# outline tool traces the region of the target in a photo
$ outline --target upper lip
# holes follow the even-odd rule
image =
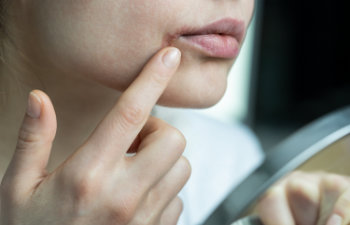
[[[241,20],[230,18],[224,18],[199,28],[195,27],[185,27],[181,28],[178,32],[175,33],[175,35],[171,35],[171,39],[175,39],[181,36],[205,35],[210,34],[215,34],[226,35],[234,37],[239,43],[241,43],[245,33],[245,23]]]

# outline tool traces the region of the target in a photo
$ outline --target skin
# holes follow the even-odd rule
[[[123,90],[134,80],[148,60],[158,51],[164,47],[164,39],[178,30],[188,26],[201,27],[225,17],[230,17],[244,22],[246,28],[249,24],[253,10],[253,1],[235,1],[209,2],[205,4],[198,0],[165,1],[161,0],[143,1],[113,0],[77,1],[48,1],[38,0],[24,1],[14,0],[8,15],[18,15],[7,20],[8,32],[21,53],[11,47],[7,48],[7,66],[2,69],[7,78],[19,80],[23,85],[8,96],[11,105],[7,104],[7,113],[1,118],[8,118],[2,123],[13,129],[2,131],[9,143],[5,145],[14,148],[21,118],[25,109],[27,92],[35,88],[44,90],[50,97],[55,107],[59,125],[53,148],[53,160],[49,165],[50,170],[56,168],[70,153],[61,149],[75,149],[86,139],[103,117],[115,103]],[[219,59],[206,56],[177,40],[173,40],[171,45],[179,48],[182,54],[181,64],[158,102],[163,105],[198,108],[209,106],[217,102],[222,96],[226,88],[227,74],[235,59]],[[198,8],[195,14],[193,8]]]
[[[347,225],[350,221],[350,177],[322,172],[309,173],[298,171],[292,173],[285,177],[272,187],[262,198],[257,206],[256,211],[260,216],[264,224],[275,225],[337,225]]]
[[[122,91],[135,79],[148,59],[157,51],[168,44],[180,49],[182,53],[182,63],[161,99],[160,103],[166,105],[192,107],[206,107],[218,102],[225,90],[227,73],[232,64],[233,60],[219,60],[207,57],[185,45],[178,38],[167,41],[169,36],[186,27],[200,27],[222,18],[229,17],[242,21],[247,26],[251,18],[254,1],[235,1],[209,2],[205,4],[200,0],[186,1],[157,0],[149,1],[138,0],[131,3],[127,0],[77,1],[50,1],[36,0],[24,5],[29,12],[20,19],[28,22],[22,25],[33,42],[30,46],[25,39],[24,49],[34,45],[36,49],[27,49],[32,58],[34,54],[38,61],[51,69],[64,71],[80,78],[87,78],[98,82],[105,86]],[[193,7],[201,7],[193,13]],[[179,86],[183,91],[179,92]],[[82,36],[76,34],[87,34]]]
[[[190,166],[186,159],[181,156],[185,145],[185,140],[181,133],[158,119],[148,116],[151,110],[179,64],[179,51],[171,64],[164,64],[165,55],[170,49],[165,49],[155,56],[120,98],[118,102],[100,123],[91,135],[68,159],[52,172],[48,173],[46,169],[50,152],[56,129],[56,120],[54,110],[50,100],[46,94],[37,90],[32,92],[29,97],[29,105],[21,127],[15,153],[6,172],[1,184],[1,212],[0,225],[17,224],[122,224],[175,224],[182,208],[181,202],[176,195],[190,176]],[[132,157],[124,155],[128,151],[138,152]],[[139,143],[134,148],[130,148],[136,139]],[[140,90],[144,91],[147,95],[139,95]],[[154,155],[163,160],[157,160]]]
[[[187,26],[200,27],[225,17],[230,17],[242,21],[247,26],[251,18],[254,1],[154,0],[150,1],[138,0],[77,0],[73,1],[33,0],[24,1],[13,0],[9,6],[5,24],[11,41],[4,39],[4,62],[1,66],[2,82],[6,81],[9,87],[6,106],[1,108],[0,134],[6,141],[0,142],[1,156],[1,225],[38,224],[175,224],[181,211],[181,202],[176,196],[190,175],[190,167],[186,159],[181,156],[185,141],[181,133],[164,122],[148,115],[156,103],[170,106],[203,108],[212,105],[220,99],[225,90],[227,73],[235,59],[222,59],[210,57],[176,39],[166,42],[168,36]],[[282,205],[287,210],[282,219],[291,224],[305,220],[303,214],[291,214],[297,198],[285,198],[294,192],[285,183],[280,186],[282,194],[266,194],[276,201],[264,208],[272,208]],[[336,213],[344,218],[343,224],[347,224],[347,214],[340,212],[348,194],[347,182],[344,186],[337,188],[337,195],[333,194],[334,203],[315,201],[312,207],[319,209],[326,205],[328,210],[322,210],[322,216]],[[170,45],[181,50],[181,58],[170,66],[164,63],[164,55],[174,48],[163,48]],[[260,211],[267,225],[282,224],[276,214]],[[29,95],[30,106],[22,121],[26,108],[27,93],[36,87],[46,92],[36,90]],[[312,187],[325,187],[327,183],[321,177],[312,183]],[[134,157],[125,157],[127,151],[137,151]],[[318,196],[329,196],[328,192],[321,192]],[[308,191],[302,198],[311,198]],[[17,86],[10,85],[16,80]],[[267,201],[261,200],[262,207]]]

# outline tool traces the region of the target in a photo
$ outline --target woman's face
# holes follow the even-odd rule
[[[254,0],[58,0],[32,0],[25,3],[26,18],[28,31],[35,45],[36,53],[49,64],[57,68],[65,69],[113,88],[123,91],[131,83],[151,56],[164,46],[171,45],[179,48],[182,53],[182,61],[178,70],[169,86],[161,98],[160,103],[165,105],[193,107],[205,107],[216,103],[224,93],[226,86],[226,76],[236,56],[247,26],[252,16]],[[211,28],[205,26],[215,23]]]

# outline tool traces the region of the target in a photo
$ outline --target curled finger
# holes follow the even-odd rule
[[[348,188],[340,197],[335,204],[332,214],[328,220],[326,225],[346,225],[350,224],[350,188]]]
[[[260,201],[257,207],[257,211],[264,225],[295,225],[292,213],[289,207],[285,189],[284,185],[278,185],[271,188]]]
[[[142,140],[135,156],[128,159],[129,171],[131,175],[139,185],[139,186],[145,193],[155,185],[165,176],[178,160],[181,156],[184,150],[186,143],[185,139],[181,132],[167,124],[163,121],[152,117],[140,134]]]
[[[337,202],[345,191],[349,185],[349,181],[342,176],[334,174],[327,174],[325,175],[324,175],[320,184],[321,194],[321,204],[320,206],[319,217],[317,225],[324,225],[331,216],[333,209]]]
[[[287,195],[290,207],[294,217],[296,224],[301,225],[312,225],[316,223],[318,215],[319,208],[320,194],[319,187],[318,183],[312,182],[306,174],[301,173],[291,179],[286,183],[286,187]]]
[[[160,182],[153,187],[148,196],[150,202],[153,206],[153,209],[160,210],[158,211],[163,211],[164,209],[175,196],[177,196],[180,191],[188,180],[190,176],[191,172],[191,168],[188,160],[183,157],[181,157],[174,166],[160,181]]]
[[[161,214],[159,225],[176,225],[178,221],[180,216],[183,209],[183,204],[182,200],[178,197],[175,197],[169,204],[165,209],[162,215]]]
[[[175,224],[181,212],[182,207],[179,208],[179,200],[176,196],[185,184],[189,177],[191,169],[189,164],[187,160],[182,156],[175,164],[167,174],[144,196],[131,224],[153,224],[158,223],[161,219],[163,224]],[[162,218],[165,212],[167,218]]]

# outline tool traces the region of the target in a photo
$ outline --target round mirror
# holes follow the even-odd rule
[[[241,219],[240,218],[251,214],[251,209],[253,209],[257,200],[268,188],[285,175],[294,170],[300,170],[308,172],[313,171],[323,171],[345,175],[350,175],[350,164],[348,160],[350,156],[350,107],[341,110],[325,116],[298,131],[275,148],[269,151],[263,163],[249,176],[231,192],[213,213],[209,217],[203,225],[260,225],[262,224],[256,216],[251,216]]]

